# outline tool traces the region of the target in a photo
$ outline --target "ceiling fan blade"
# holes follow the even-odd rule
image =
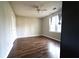
[[[39,12],[38,13],[41,11],[48,11],[45,9],[41,9],[40,6],[36,5],[31,6],[35,9],[37,9],[35,10]]]
[[[42,4],[40,5],[31,5],[31,7],[35,8],[39,8],[45,5]]]
[[[29,7],[35,8],[39,8],[40,7],[36,5],[33,5]]]
[[[40,9],[40,11],[47,11],[47,9]]]

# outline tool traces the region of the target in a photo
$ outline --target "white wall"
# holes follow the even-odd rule
[[[43,35],[48,37],[53,38],[57,40],[60,40],[60,35],[62,34],[54,32],[49,32],[49,17],[52,15],[48,16],[44,18],[41,19],[29,17],[17,16],[16,19],[16,24],[17,36],[18,38],[23,37],[27,37],[36,36]]]
[[[0,58],[1,58],[5,57],[3,58],[7,57],[12,47],[13,43],[14,39],[15,41],[16,35],[16,27],[15,29],[16,25],[15,21],[16,22],[15,20],[15,16],[9,3],[7,2],[0,2]]]
[[[41,26],[40,28],[41,24],[40,19],[36,18],[29,17],[17,16],[16,19],[16,23],[17,35],[18,38],[23,37],[27,37],[36,36],[40,35],[41,30]]]
[[[51,15],[50,15],[46,17],[41,19],[42,25],[42,35],[49,37],[56,40],[60,41],[60,37],[61,33],[55,32],[49,32],[49,17],[53,16]],[[53,15],[55,15],[54,13]]]
[[[16,29],[17,31],[17,37],[22,37],[37,36],[41,34],[41,33],[44,35],[54,38],[59,39],[60,37],[60,33],[50,33],[48,29],[49,29],[48,26],[49,28],[48,24],[49,22],[48,21],[48,17],[47,17],[42,20],[41,20],[37,18],[25,17],[17,16],[17,21],[16,19],[13,11],[9,3],[7,2],[0,2],[0,57],[2,58],[3,57],[7,57],[12,47],[13,43],[16,38]],[[42,28],[42,32],[41,31]]]

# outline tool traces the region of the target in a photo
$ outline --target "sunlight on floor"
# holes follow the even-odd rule
[[[58,58],[60,57],[60,47],[55,45],[54,43],[48,43],[48,50],[51,57]]]

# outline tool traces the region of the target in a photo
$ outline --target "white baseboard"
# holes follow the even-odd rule
[[[13,42],[17,39],[16,38],[12,38],[15,40],[13,40],[9,43],[9,47],[8,48],[7,53],[4,58],[7,58],[13,46]]]
[[[7,53],[4,58],[7,58],[13,46],[13,42],[9,47],[8,49],[9,49],[7,52]]]
[[[30,36],[19,36],[16,38],[25,38],[30,37],[41,36],[39,35],[32,35]]]
[[[55,40],[60,42],[60,40],[55,38],[53,38],[49,36],[42,34],[40,35],[47,37],[48,37]]]
[[[42,34],[38,35],[34,35],[28,36],[19,36],[16,38],[24,38],[31,37],[40,36],[44,36],[48,37],[57,41],[60,41],[60,39],[53,38],[49,36]]]

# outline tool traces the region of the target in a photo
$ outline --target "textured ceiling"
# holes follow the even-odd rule
[[[13,1],[11,2],[10,2],[13,9],[16,15],[22,16],[33,17],[39,17],[39,18],[47,16],[57,11],[62,8],[62,2],[60,1]],[[35,6],[39,6],[39,10],[40,9],[45,11],[39,11],[39,14],[36,8],[35,7]],[[56,8],[54,11],[53,8]]]

